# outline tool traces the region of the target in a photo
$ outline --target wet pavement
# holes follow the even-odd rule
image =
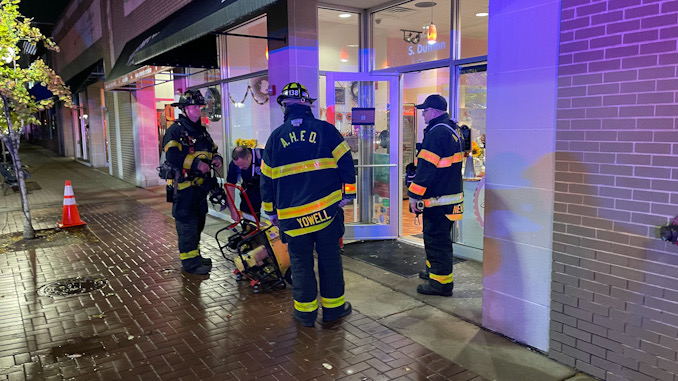
[[[214,269],[208,278],[181,273],[171,207],[165,200],[165,187],[137,188],[108,175],[108,171],[91,168],[67,158],[58,157],[44,149],[23,144],[22,159],[32,173],[29,197],[34,226],[41,237],[28,244],[18,239],[23,230],[19,194],[10,192],[0,198],[0,380],[364,380],[488,380],[591,381],[589,377],[550,359],[544,354],[478,327],[482,314],[482,264],[468,260],[455,267],[455,294],[450,298],[418,295],[415,290],[420,281],[416,276],[404,277],[344,256],[346,295],[355,312],[338,323],[305,328],[292,319],[293,303],[290,289],[255,295],[249,283],[235,281],[233,263],[221,257],[213,234],[228,223],[210,216],[201,242],[201,252],[214,260]],[[57,231],[53,230],[61,217],[65,179],[71,181],[81,217],[88,225]],[[75,284],[93,288],[90,292],[61,296],[44,296],[46,290],[71,292]]]
[[[248,282],[237,282],[233,275],[233,264],[221,258],[215,240],[204,233],[200,249],[215,261],[211,276],[201,277],[181,273],[176,246],[176,233],[161,189],[146,190],[131,187],[103,173],[66,159],[52,157],[43,149],[27,147],[25,159],[39,188],[30,195],[35,229],[51,229],[60,220],[64,179],[72,180],[80,215],[87,225],[73,230],[69,239],[47,240],[37,247],[0,253],[0,380],[171,380],[336,380],[482,380],[486,379],[390,328],[356,308],[352,314],[338,323],[305,328],[292,319],[293,304],[290,289],[256,295]],[[38,289],[55,281],[90,276],[90,283],[105,281],[103,287],[84,293],[66,296],[40,296]],[[0,227],[3,235],[22,230],[18,194],[11,193],[0,199]],[[77,229],[86,229],[89,234],[79,234]]]

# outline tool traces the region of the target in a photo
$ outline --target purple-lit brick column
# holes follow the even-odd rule
[[[159,142],[156,113],[155,92],[155,88],[151,86],[133,92],[133,100],[132,105],[134,129],[134,143],[136,170],[136,185],[140,187],[146,187],[159,185],[160,181],[157,171],[160,156],[159,151]]]
[[[678,80],[676,76],[678,25],[678,2],[629,0],[607,1],[563,0],[562,9],[557,119],[554,231],[550,345],[549,356],[605,380],[678,380],[678,247],[657,239],[656,227],[670,221],[678,212],[678,135],[676,129]]]
[[[532,2],[490,2],[488,53],[487,132],[485,210],[485,219],[483,248],[483,326],[544,351],[549,348],[550,300],[554,182],[555,112],[557,86],[559,17],[560,9],[559,0]]]
[[[267,17],[269,36],[276,37],[286,37],[286,42],[269,40],[269,57],[268,66],[269,84],[276,86],[276,94],[272,96],[270,104],[271,110],[271,131],[283,123],[283,114],[275,100],[286,83],[294,81],[299,82],[305,86],[313,98],[318,98],[318,36],[316,2],[312,0],[288,0],[277,3],[268,13]],[[313,108],[316,117],[319,117],[317,108]]]

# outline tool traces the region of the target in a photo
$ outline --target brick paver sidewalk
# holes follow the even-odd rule
[[[0,253],[0,379],[19,380],[168,380],[173,379],[196,380],[335,380],[483,380],[476,375],[356,311],[341,322],[323,326],[319,323],[313,328],[303,327],[291,318],[293,306],[290,289],[255,295],[247,282],[235,282],[232,264],[221,257],[213,238],[203,235],[202,250],[214,259],[214,269],[208,279],[182,274],[176,248],[176,234],[172,218],[144,204],[124,196],[116,198],[103,189],[98,202],[92,202],[98,193],[87,193],[88,202],[79,203],[79,211],[88,224],[81,232],[73,231],[80,240],[64,245],[46,243],[38,249]],[[63,297],[38,296],[37,289],[50,282],[80,276],[88,276],[106,279],[106,287],[89,293]],[[53,206],[33,209],[42,226],[58,221],[62,208]],[[8,227],[18,220],[20,211],[16,210],[0,213]],[[76,193],[76,201],[84,199]]]

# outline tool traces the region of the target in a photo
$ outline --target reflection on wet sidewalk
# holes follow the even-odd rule
[[[201,248],[214,260],[214,268],[208,279],[198,279],[182,273],[175,247],[176,236],[172,220],[161,212],[128,198],[115,201],[87,202],[88,197],[81,197],[80,212],[95,240],[60,241],[30,251],[22,250],[6,252],[0,265],[1,324],[0,373],[11,379],[163,379],[249,379],[260,378],[294,380],[321,379],[395,379],[399,377],[446,379],[457,376],[465,380],[483,379],[356,311],[342,322],[331,326],[302,327],[293,321],[290,289],[257,295],[247,283],[234,281],[232,264],[219,256],[215,241],[204,235]],[[102,288],[69,296],[40,296],[36,290],[52,282],[86,276],[107,282]],[[17,212],[4,212],[11,220]]]

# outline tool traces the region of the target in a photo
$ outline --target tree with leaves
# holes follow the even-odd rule
[[[18,5],[21,0],[0,0],[0,97],[3,117],[0,118],[0,136],[10,154],[20,189],[24,228],[23,239],[35,239],[35,231],[32,225],[24,174],[19,156],[20,139],[25,126],[32,124],[40,124],[37,113],[51,108],[60,100],[65,107],[72,107],[71,92],[60,77],[40,58],[35,59],[26,67],[20,67],[18,62],[21,50],[20,44],[42,44],[48,49],[58,52],[59,48],[51,39],[44,36],[37,27],[31,27],[31,20],[20,14]],[[52,93],[52,97],[38,100],[29,91],[37,85],[43,86]]]

